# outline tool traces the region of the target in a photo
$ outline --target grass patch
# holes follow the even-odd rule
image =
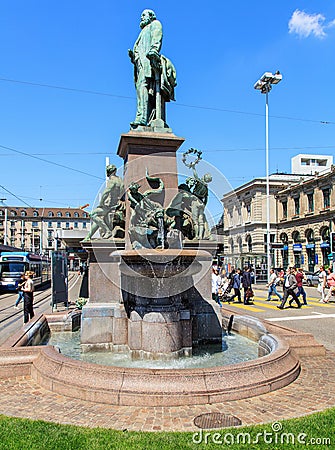
[[[23,419],[11,418],[0,415],[0,450],[99,450],[120,449],[162,450],[171,449],[175,450],[200,449],[269,449],[273,450],[282,449],[304,449],[308,446],[320,449],[335,448],[335,430],[334,426],[335,414],[335,407],[325,411],[297,419],[284,420],[279,423],[226,429],[222,430],[206,430],[200,431],[195,435],[189,432],[126,432],[99,428],[89,428]],[[281,430],[276,431],[271,427],[280,426]]]

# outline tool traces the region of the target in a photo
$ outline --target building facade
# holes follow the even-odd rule
[[[66,244],[62,239],[65,232],[76,235],[80,235],[84,237],[90,229],[90,222],[89,213],[79,208],[51,208],[47,207],[41,208],[20,207],[8,206],[0,206],[0,243],[10,245],[26,251],[43,254],[49,254],[50,251],[62,248],[66,249]],[[7,242],[4,241],[7,235]]]
[[[290,175],[282,174],[274,174],[269,177],[270,193],[270,266],[280,268],[287,268],[290,264],[312,272],[316,271],[320,265],[328,266],[332,264],[332,258],[330,244],[330,233],[335,231],[335,166],[331,166],[329,169],[313,175],[299,174]],[[254,267],[259,280],[265,280],[267,263],[266,220],[266,178],[257,178],[224,195],[222,200],[224,209],[223,232],[223,261],[228,266],[241,267],[249,265]]]
[[[255,270],[258,280],[265,280],[267,275],[266,267],[267,249],[266,235],[267,219],[267,211],[266,178],[257,178],[224,195],[222,200],[224,209],[223,230],[223,261],[229,271],[231,266],[238,267],[243,267],[250,264]],[[302,177],[298,175],[274,174],[269,177],[270,197],[270,241],[273,245],[278,239],[278,234],[277,223],[278,219],[277,202],[277,194],[285,188],[291,183],[298,183]],[[278,267],[279,263],[276,252],[271,248],[271,257],[273,266]]]
[[[276,198],[277,203],[278,219],[277,225],[279,240],[283,245],[282,249],[277,250],[279,263],[283,266],[294,265],[312,272],[316,271],[320,265],[329,266],[332,262],[330,243],[330,233],[335,231],[335,192],[334,188],[335,176],[335,166],[332,166],[329,171],[316,174],[308,179],[279,191]]]

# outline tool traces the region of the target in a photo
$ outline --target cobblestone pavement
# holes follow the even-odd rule
[[[252,398],[209,405],[170,407],[149,407],[117,406],[94,403],[75,399],[52,393],[40,387],[29,377],[4,380],[0,380],[0,413],[11,416],[45,420],[59,423],[137,431],[187,431],[200,430],[193,425],[194,416],[209,412],[219,412],[234,415],[241,419],[243,425],[270,422],[301,416],[335,406],[335,353],[327,352],[326,357],[301,357],[302,369],[301,374],[295,382],[280,390]]]

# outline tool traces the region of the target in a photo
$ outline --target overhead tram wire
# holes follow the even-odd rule
[[[85,172],[78,169],[75,169],[71,167],[51,161],[47,160],[48,159],[41,158],[25,152],[20,151],[11,147],[0,145],[0,149],[1,148],[12,151],[12,152],[16,153],[36,159],[44,162],[50,164],[76,172],[88,176],[101,180],[105,180],[104,178]]]
[[[92,155],[106,155],[106,152],[99,152],[95,151],[83,153],[81,150],[77,152],[68,152],[46,153],[34,153],[26,154],[26,156],[34,157],[37,156],[56,156],[63,155],[70,156],[81,155],[85,156]],[[335,149],[335,142],[334,145],[324,146],[305,146],[275,147],[271,147],[272,150],[306,150]],[[218,153],[223,152],[251,152],[262,151],[265,149],[262,147],[253,148],[239,148],[215,149],[204,149],[203,151],[207,153],[211,153],[216,152]],[[0,154],[0,156],[12,156],[12,154]],[[0,146],[0,148],[7,148],[4,146]],[[48,161],[52,164],[56,164],[50,161]]]
[[[131,96],[125,96],[92,90],[81,89],[77,88],[71,88],[63,86],[53,85],[42,83],[31,82],[22,80],[18,80],[0,77],[0,81],[33,86],[39,87],[43,87],[51,89],[55,89],[73,92],[95,95],[111,97],[123,99],[135,99]],[[176,106],[198,109],[232,113],[237,114],[242,114],[246,115],[259,116],[263,117],[264,114],[236,110],[232,110],[223,108],[212,107],[192,105],[184,104],[180,103],[176,103]],[[310,119],[296,118],[288,116],[278,116],[273,115],[272,118],[282,119],[305,122],[322,124],[323,125],[335,125],[335,122],[323,120],[316,120]]]
[[[0,186],[1,188],[12,196],[19,200],[19,201],[23,203],[27,206],[31,208],[33,207],[30,205],[21,198],[13,193],[9,190],[3,186],[1,184]]]

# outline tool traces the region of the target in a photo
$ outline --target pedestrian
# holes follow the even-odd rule
[[[32,278],[34,274],[34,273],[30,271],[26,271],[25,274],[25,280],[26,280],[23,286],[22,285],[22,290],[24,294],[24,323],[26,323],[31,319],[34,317],[33,304],[33,300],[34,284]]]
[[[320,302],[324,302],[326,293],[325,293],[327,282],[327,275],[325,271],[324,266],[320,266],[319,270],[319,274],[318,276],[319,280],[318,281],[318,285],[317,289],[320,294],[321,294],[321,299],[318,301]]]
[[[244,272],[243,271],[241,282],[242,280],[242,285],[244,289],[244,303],[245,305],[249,304],[249,300],[250,298],[249,293],[252,292],[251,285],[252,284],[251,280],[251,276],[250,271],[251,271],[250,267],[245,267]]]
[[[335,275],[329,267],[327,270],[327,285],[329,289],[324,301],[326,303],[328,303],[331,298],[331,297],[335,295]]]
[[[271,268],[270,271],[269,283],[267,285],[269,289],[268,290],[268,294],[267,301],[271,301],[271,296],[272,294],[277,295],[277,296],[281,302],[282,301],[282,297],[277,291],[277,285],[280,280],[280,279],[273,268]]]
[[[25,275],[23,274],[21,274],[20,278],[17,282],[16,284],[18,295],[18,297],[15,303],[14,309],[19,309],[19,306],[18,306],[23,299],[24,298],[24,294],[22,290],[22,288],[25,282]]]
[[[235,297],[237,297],[238,303],[241,303],[241,294],[240,290],[241,282],[241,270],[239,269],[237,269],[232,278],[232,288],[234,289],[234,293],[230,298],[229,296],[228,303],[229,303],[234,300]]]
[[[306,296],[306,292],[303,287],[303,280],[306,280],[306,277],[304,272],[302,268],[299,268],[295,275],[296,277],[298,289],[298,295],[297,293],[298,298],[301,294],[302,296],[304,306],[305,305],[307,305]]]
[[[290,307],[292,305],[293,299],[297,304],[299,309],[300,307],[301,309],[301,304],[297,296],[298,291],[297,282],[295,275],[295,271],[293,267],[289,267],[286,272],[286,276],[284,278],[284,293],[282,301],[280,305],[277,305],[277,308],[282,309],[284,309],[285,304],[289,296],[293,297],[292,298],[289,302]]]
[[[212,299],[215,301],[222,307],[221,301],[220,301],[218,293],[221,281],[221,279],[218,274],[216,270],[213,267],[212,272]]]

